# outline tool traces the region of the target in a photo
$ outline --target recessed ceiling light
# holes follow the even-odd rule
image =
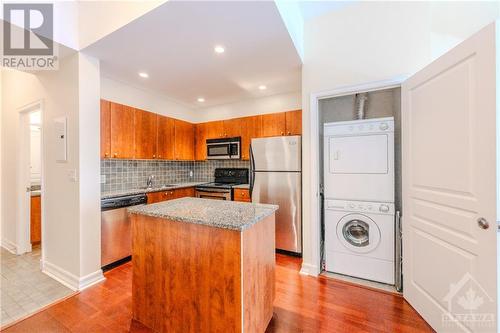
[[[260,90],[265,90],[268,88],[264,85],[259,85],[258,88]]]
[[[205,102],[205,98],[201,97],[200,97],[196,100],[201,103]]]
[[[224,47],[219,45],[218,45],[214,47],[214,51],[219,54],[224,53],[225,51]]]
[[[147,78],[150,76],[145,72],[139,72],[138,75],[143,78]]]

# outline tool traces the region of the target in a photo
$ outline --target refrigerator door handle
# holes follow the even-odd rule
[[[253,153],[252,146],[250,143],[249,147],[250,167],[249,192],[250,198],[252,198],[252,193],[254,185],[255,173],[255,163]]]

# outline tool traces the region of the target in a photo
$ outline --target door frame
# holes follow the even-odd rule
[[[35,110],[40,111],[41,124],[40,125],[40,134],[41,138],[40,143],[40,169],[41,199],[41,228],[42,238],[41,243],[42,261],[43,263],[44,231],[44,211],[44,184],[45,180],[44,165],[44,116],[44,104],[42,99],[34,102],[18,108],[20,130],[18,135],[19,149],[19,156],[17,163],[19,172],[17,177],[18,201],[18,218],[16,222],[16,251],[18,255],[32,251],[30,239],[30,215],[31,211],[30,202],[31,198],[26,190],[26,186],[30,181],[29,165],[30,161],[30,134],[29,114]]]
[[[320,164],[319,122],[319,101],[324,99],[362,93],[401,87],[402,83],[409,77],[406,75],[400,75],[385,80],[369,82],[362,84],[343,86],[336,89],[312,93],[310,95],[309,106],[309,124],[305,123],[303,118],[303,128],[309,127],[310,133],[310,157],[309,161],[304,163],[309,163],[309,178],[303,176],[303,184],[310,184],[310,189],[309,193],[303,189],[303,202],[309,201],[310,205],[310,209],[307,216],[305,214],[303,221],[309,221],[309,230],[303,226],[303,236],[309,236],[308,240],[309,246],[303,246],[303,252],[312,251],[309,255],[305,253],[300,273],[305,275],[318,276],[321,272],[321,224],[321,205],[319,193],[320,191],[320,178],[318,172]]]

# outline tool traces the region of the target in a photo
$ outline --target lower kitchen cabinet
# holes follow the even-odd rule
[[[41,196],[31,196],[30,213],[30,241],[32,245],[39,244],[41,241]]]
[[[150,204],[170,200],[185,197],[194,197],[195,191],[194,187],[187,187],[189,188],[184,188],[154,192],[147,193],[147,204]]]
[[[235,190],[234,188],[234,201],[247,202],[251,202],[251,198],[248,189],[240,189],[236,188]]]

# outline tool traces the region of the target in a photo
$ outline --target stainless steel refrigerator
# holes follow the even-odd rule
[[[250,189],[253,202],[279,205],[279,209],[276,214],[276,248],[282,250],[300,254],[302,250],[302,223],[301,196],[302,190],[301,185],[301,136],[284,136],[252,139],[250,150],[251,173],[250,178]]]

